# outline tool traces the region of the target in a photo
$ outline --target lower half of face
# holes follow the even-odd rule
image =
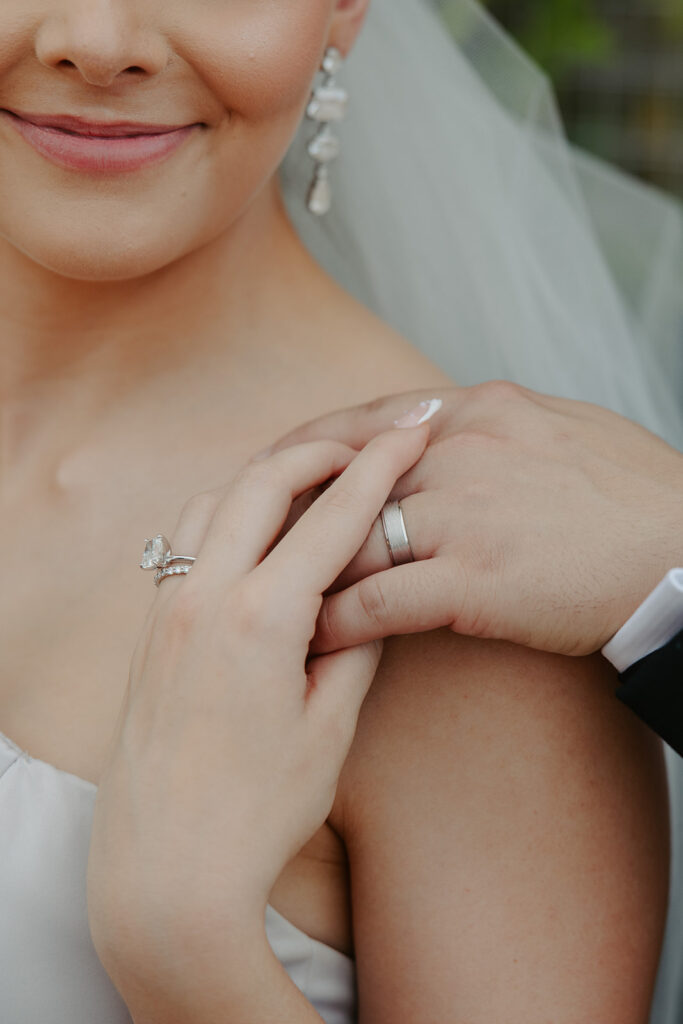
[[[265,192],[300,122],[330,27],[334,0],[126,0],[94,5],[68,0],[3,0],[0,12],[0,234],[5,243],[61,275],[84,280],[118,280],[149,274],[219,237]]]

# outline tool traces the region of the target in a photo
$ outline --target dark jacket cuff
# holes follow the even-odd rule
[[[628,706],[676,752],[683,757],[683,630],[673,640],[663,647],[637,662],[620,675],[620,685],[616,693],[617,697]]]

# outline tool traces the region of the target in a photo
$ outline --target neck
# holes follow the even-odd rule
[[[3,332],[0,401],[14,400],[48,383],[98,374],[112,379],[124,377],[130,383],[158,370],[160,358],[168,368],[195,356],[198,345],[216,335],[219,324],[221,344],[229,344],[231,335],[264,310],[263,293],[279,286],[286,253],[299,247],[275,188],[251,206],[226,234],[169,266],[139,280],[108,282],[85,282],[66,279],[43,268],[6,243],[0,245],[0,320]]]
[[[69,438],[85,432],[107,411],[161,378],[190,380],[189,373],[216,353],[221,355],[269,333],[268,326],[291,301],[292,285],[301,270],[310,270],[310,260],[286,216],[275,182],[224,235],[196,252],[147,277],[131,281],[97,283],[68,280],[51,273],[6,244],[0,246],[0,321],[2,325],[0,380],[0,430],[5,468],[61,436],[68,448]]]

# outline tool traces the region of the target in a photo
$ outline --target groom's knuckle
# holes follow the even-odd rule
[[[478,401],[495,410],[507,405],[520,403],[524,397],[523,389],[513,382],[498,379],[485,382],[476,386],[473,390],[475,396]]]
[[[389,616],[389,609],[383,586],[376,576],[368,576],[358,584],[358,601],[362,613],[373,627],[383,627]]]
[[[324,644],[326,649],[333,650],[340,648],[342,645],[341,641],[342,637],[342,624],[336,602],[329,600],[323,602],[318,617],[316,627],[317,635]]]
[[[449,440],[451,450],[449,453],[460,459],[468,453],[472,453],[472,457],[478,459],[487,454],[495,452],[499,449],[499,440],[483,429],[470,428],[460,431]],[[462,463],[458,464],[462,470]]]

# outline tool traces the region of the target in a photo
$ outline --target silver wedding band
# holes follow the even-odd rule
[[[392,562],[396,566],[414,561],[414,555],[408,537],[400,501],[389,501],[381,510],[380,517],[387,545]]]

